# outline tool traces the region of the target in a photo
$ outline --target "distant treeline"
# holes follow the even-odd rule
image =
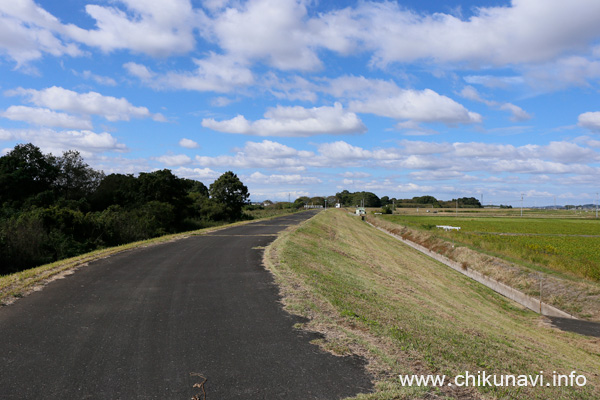
[[[391,198],[384,196],[380,198],[372,192],[351,192],[344,190],[334,196],[322,197],[301,197],[295,200],[294,206],[301,207],[305,204],[323,205],[327,202],[328,207],[334,207],[337,202],[346,207],[383,207],[394,206],[400,208],[415,208],[419,207],[442,208],[453,208],[458,206],[460,208],[481,208],[482,206],[479,200],[473,197],[466,197],[445,201],[439,200],[432,196],[426,196],[414,197],[411,199],[401,199]]]
[[[248,190],[233,172],[226,172],[207,188],[202,182],[176,177],[167,169],[137,175],[113,174],[107,175],[88,166],[77,151],[68,151],[59,156],[44,154],[33,144],[22,144],[0,158],[0,275],[18,271],[101,248],[183,231],[202,228],[223,222],[244,219],[243,209],[249,197]]]

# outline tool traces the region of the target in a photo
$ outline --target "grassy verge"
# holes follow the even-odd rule
[[[51,281],[62,277],[69,274],[92,261],[107,257],[120,252],[136,248],[151,246],[188,237],[194,235],[199,235],[233,226],[271,219],[283,215],[289,214],[286,209],[279,213],[270,213],[267,215],[252,215],[256,219],[247,221],[243,221],[235,223],[175,234],[167,235],[147,240],[129,243],[120,246],[102,249],[67,259],[61,260],[55,262],[8,275],[0,276],[0,305],[9,305],[17,299],[25,296],[33,291],[38,290]]]
[[[558,331],[548,326],[545,320],[480,285],[415,251],[342,211],[334,210],[320,213],[296,229],[280,236],[265,252],[265,261],[281,287],[287,309],[311,319],[304,327],[326,333],[326,338],[319,344],[336,354],[357,353],[366,357],[376,383],[376,392],[359,395],[357,399],[381,400],[386,399],[431,398],[433,394],[455,398],[594,399],[600,397],[600,342],[596,339]],[[552,371],[566,375],[574,370],[587,377],[586,387],[511,387],[449,388],[403,387],[398,380],[397,374],[444,374],[449,377],[470,372],[485,371],[489,374],[537,375],[544,370],[545,382],[551,382]]]

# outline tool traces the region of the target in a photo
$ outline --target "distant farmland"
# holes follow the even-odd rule
[[[522,217],[460,216],[439,216],[435,214],[422,214],[420,215],[396,215],[382,216],[388,221],[413,228],[434,231],[436,235],[488,253],[545,269],[600,281],[600,221],[595,219],[570,218],[560,217],[541,218],[539,213],[534,217]],[[460,232],[446,232],[436,229],[436,225],[448,225],[461,227]],[[550,212],[546,216],[553,216]]]

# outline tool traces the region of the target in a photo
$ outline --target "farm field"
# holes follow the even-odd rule
[[[600,221],[592,218],[568,218],[561,214],[546,213],[542,218],[539,213],[522,216],[495,216],[480,214],[449,216],[422,213],[421,215],[386,215],[381,218],[393,223],[407,226],[414,229],[427,230],[439,237],[485,252],[542,269],[600,281]],[[448,225],[462,228],[458,231],[446,232],[435,227],[438,225]]]

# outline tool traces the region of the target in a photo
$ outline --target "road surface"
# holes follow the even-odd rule
[[[200,399],[217,400],[242,399],[337,399],[373,389],[362,362],[358,357],[335,357],[308,343],[317,336],[292,328],[300,320],[284,312],[278,302],[278,292],[269,273],[261,266],[262,247],[269,244],[278,232],[311,216],[314,211],[226,229],[209,234],[122,253],[91,263],[67,278],[50,283],[46,288],[0,309],[0,399],[162,399]]]

